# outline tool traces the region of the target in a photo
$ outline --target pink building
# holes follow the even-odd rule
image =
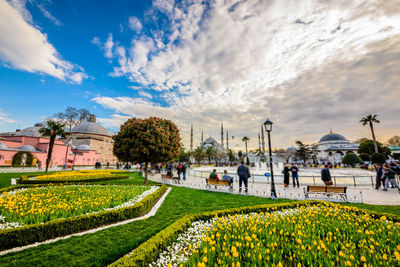
[[[44,168],[45,165],[49,143],[49,138],[42,138],[38,131],[42,125],[37,124],[33,127],[30,127],[18,132],[3,134],[0,138],[0,166],[12,166],[13,156],[19,152],[25,152],[33,154],[33,165],[40,162]],[[62,140],[56,140],[53,148],[52,159],[50,166],[52,167],[56,165],[61,166],[65,164],[66,154],[67,156],[67,163],[68,161],[70,166],[73,161],[75,165],[94,165],[100,158],[100,154],[86,145],[72,146],[67,147],[67,146]]]

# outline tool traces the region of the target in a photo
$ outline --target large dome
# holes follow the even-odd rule
[[[331,133],[324,135],[320,140],[319,142],[323,142],[338,141],[347,141],[345,137],[339,134],[334,133]]]
[[[37,137],[41,137],[41,133],[40,135],[39,130],[41,127],[29,127],[20,131],[15,134],[16,136],[20,136]]]
[[[74,127],[71,131],[71,133],[87,133],[91,134],[104,135],[109,136],[109,134],[107,130],[102,126],[94,122],[84,122]]]

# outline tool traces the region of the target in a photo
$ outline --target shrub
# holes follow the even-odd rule
[[[0,230],[0,250],[4,250],[26,245],[51,239],[99,227],[105,225],[138,217],[147,213],[164,193],[167,187],[163,185],[155,192],[145,198],[140,202],[131,207],[127,207],[115,210],[110,210],[87,215],[81,215],[74,217],[63,219],[57,219],[41,224],[36,224],[12,229]]]
[[[362,159],[361,161],[360,157],[353,153],[348,153],[343,157],[342,162],[344,164],[353,166],[357,164],[362,163]]]
[[[362,153],[358,156],[362,159],[361,160],[365,162],[365,161],[369,161],[367,162],[371,161],[371,159],[370,155],[369,155],[366,153]]]
[[[31,167],[33,162],[33,155],[29,152],[22,152],[22,151],[17,153],[13,156],[12,165],[14,167],[21,167],[22,157],[25,153],[26,156],[25,167]]]
[[[371,162],[374,164],[381,163],[379,164],[384,164],[386,159],[385,155],[381,153],[373,153],[371,156]]]

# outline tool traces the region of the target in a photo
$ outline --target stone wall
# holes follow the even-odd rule
[[[102,164],[106,164],[108,161],[110,164],[114,164],[117,162],[117,158],[114,156],[113,151],[113,141],[111,137],[91,134],[80,133],[78,134],[74,134],[72,135],[73,139],[73,144],[77,146],[80,145],[88,145],[98,153],[100,154],[100,160]]]

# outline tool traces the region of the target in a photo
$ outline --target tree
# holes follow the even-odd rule
[[[312,150],[311,146],[303,143],[299,140],[295,142],[297,144],[298,148],[298,150],[296,152],[298,157],[302,159],[304,163],[305,163],[310,156],[311,156]]]
[[[381,153],[373,153],[371,156],[371,162],[374,164],[384,164],[386,159],[385,155]]]
[[[248,142],[250,139],[250,138],[246,136],[242,138],[242,140],[245,144],[245,149],[247,161],[248,161],[248,147],[247,149]]]
[[[152,117],[144,119],[135,118],[129,119],[122,125],[121,125],[119,133],[113,137],[114,141],[114,145],[113,152],[118,159],[125,162],[144,163],[145,165],[145,184],[147,183],[148,177],[147,167],[149,163],[156,163],[169,161],[176,158],[179,154],[181,140],[178,128],[172,121],[155,117]]]
[[[360,157],[353,153],[347,153],[342,159],[342,163],[348,165],[349,165],[353,167],[357,164],[363,163]]]
[[[216,158],[217,154],[215,148],[213,147],[208,147],[205,151],[205,155],[206,155],[208,159],[209,165],[211,164],[211,159],[212,159]]]
[[[357,150],[358,154],[366,153],[365,154],[371,155],[374,153],[375,149],[373,140],[367,140],[363,142],[362,142]],[[386,157],[390,155],[391,154],[391,150],[387,147],[382,145],[380,142],[376,142],[378,153],[382,153],[386,155]]]
[[[366,126],[368,124],[370,128],[374,144],[374,147],[375,153],[378,153],[378,149],[376,140],[373,125],[373,123],[379,123],[381,122],[377,119],[377,115],[372,115],[370,114],[365,117],[363,117],[360,121],[360,123],[364,126]]]
[[[39,133],[44,137],[48,137],[50,138],[48,152],[46,162],[46,167],[45,172],[47,173],[48,172],[48,168],[50,164],[54,145],[57,135],[61,138],[64,138],[69,134],[64,131],[65,124],[59,122],[51,119],[47,119],[45,123],[44,127],[43,127],[39,129]]]
[[[388,145],[393,146],[400,146],[400,136],[395,136],[391,137],[388,141]]]
[[[190,151],[186,151],[182,144],[181,145],[181,146],[179,150],[179,154],[178,159],[179,162],[188,162],[190,159],[190,153],[191,155]]]
[[[203,159],[205,156],[205,154],[203,150],[199,147],[197,147],[193,152],[193,156],[200,166],[200,163]]]
[[[88,110],[83,108],[79,109],[77,109],[73,107],[67,107],[65,111],[57,113],[53,116],[61,120],[69,129],[70,132],[74,126],[78,125],[84,121],[88,121],[91,115],[91,114]]]
[[[228,149],[227,152],[227,156],[229,157],[229,161],[232,162],[234,162],[236,159],[234,154],[232,150],[230,149]]]
[[[362,161],[371,161],[371,159],[370,155],[369,155],[366,153],[362,153],[358,156],[360,157]]]
[[[243,152],[241,151],[239,151],[238,154],[239,159],[242,160],[243,154]]]

